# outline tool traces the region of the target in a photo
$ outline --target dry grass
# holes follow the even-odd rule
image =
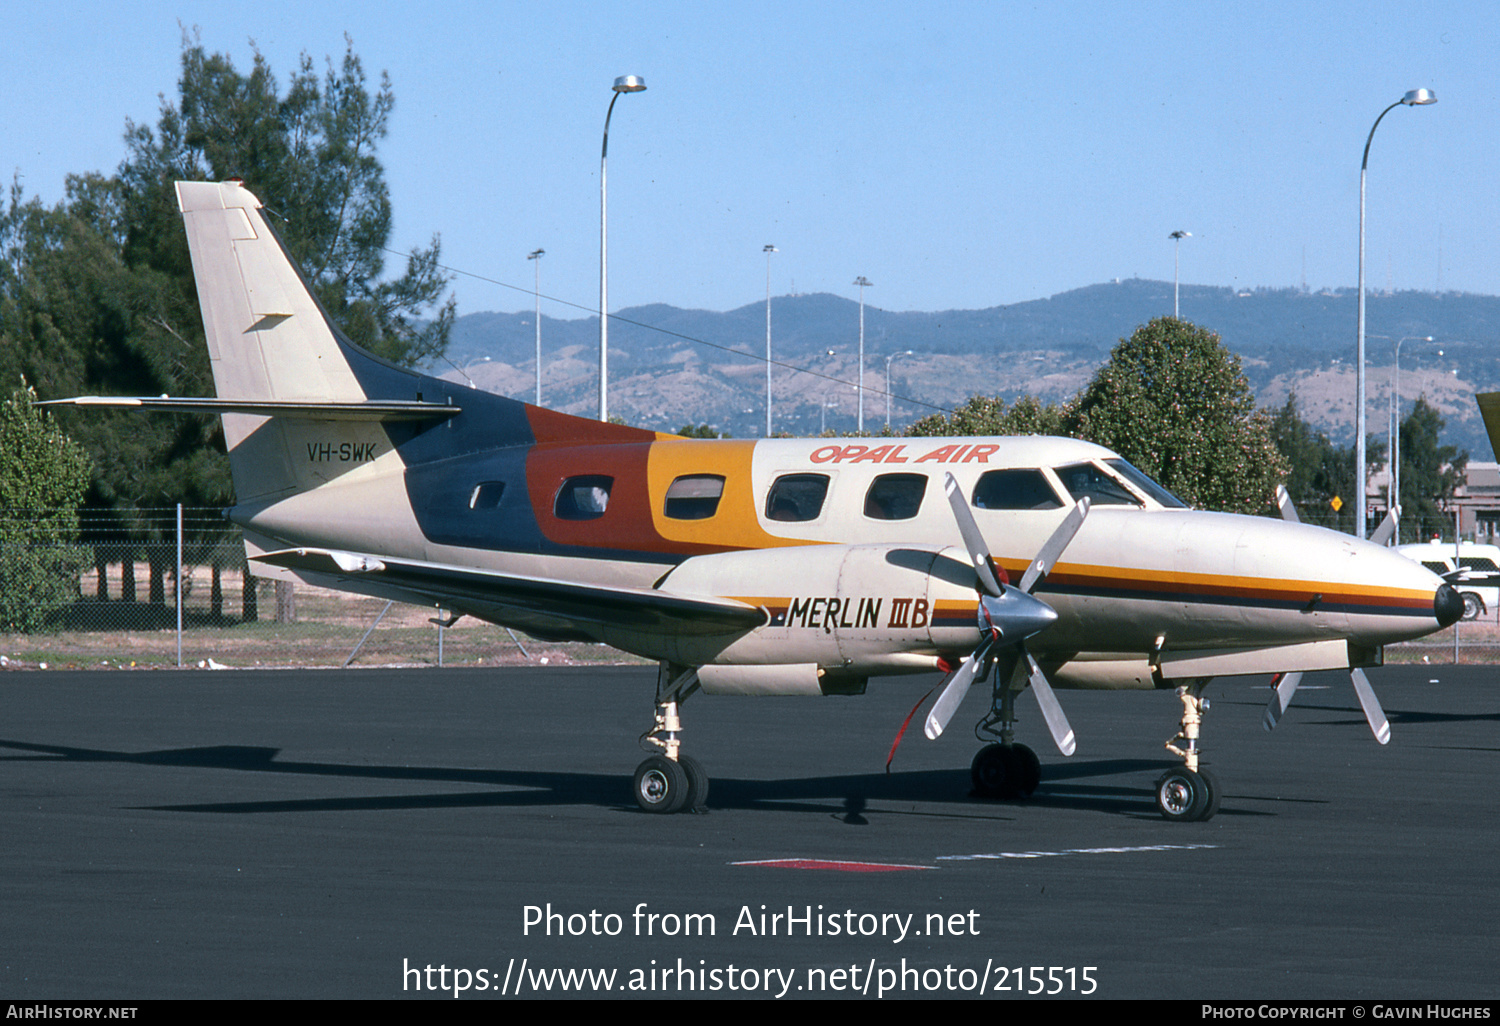
[[[240,619],[241,578],[237,572],[224,571],[221,582],[223,605],[218,617],[209,612],[210,571],[195,567],[185,586],[181,664],[189,668],[212,663],[228,667],[341,667],[358,646],[353,666],[415,666],[439,664],[439,628],[430,621],[438,610],[396,603],[382,616],[386,601],[298,584],[295,590],[295,622],[275,622],[275,592],[269,582],[260,582],[257,600],[262,619],[246,622]],[[0,636],[0,652],[8,668],[46,665],[50,668],[163,668],[178,665],[175,598],[168,580],[164,605],[120,601],[83,601],[66,611],[54,633]],[[441,662],[445,666],[618,663],[642,663],[640,659],[598,644],[541,642],[518,635],[519,643],[503,628],[464,618],[442,632]],[[83,582],[83,595],[94,595],[94,575],[91,571]],[[143,564],[137,577],[139,597],[147,596]],[[110,594],[119,595],[119,573],[110,573]]]

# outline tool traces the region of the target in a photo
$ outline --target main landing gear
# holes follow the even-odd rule
[[[1040,780],[1040,762],[1034,751],[1025,745],[1014,743],[1015,703],[1016,691],[1012,688],[1013,662],[1011,674],[1002,673],[1002,666],[995,666],[996,678],[992,695],[992,707],[989,713],[976,727],[976,736],[999,738],[996,742],[985,745],[975,756],[971,764],[971,779],[975,796],[987,798],[1014,799],[1028,797],[1036,790]]]
[[[681,753],[681,725],[679,707],[699,685],[696,670],[662,663],[659,670],[654,725],[640,739],[643,747],[654,746],[661,751],[650,755],[635,769],[633,789],[635,800],[643,811],[662,814],[684,811],[700,812],[705,810],[710,778],[696,759]]]
[[[1176,688],[1177,694],[1184,708],[1179,733],[1166,743],[1166,749],[1183,758],[1184,766],[1169,771],[1156,780],[1155,795],[1157,807],[1164,818],[1175,821],[1202,821],[1211,818],[1220,808],[1221,789],[1217,779],[1210,771],[1200,766],[1199,738],[1203,715],[1209,708],[1209,702],[1201,694],[1211,678],[1200,678]]]

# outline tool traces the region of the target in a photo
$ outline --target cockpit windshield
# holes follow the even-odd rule
[[[1126,460],[1116,457],[1103,460],[1104,468],[1092,461],[1055,468],[1055,473],[1075,500],[1087,496],[1093,505],[1145,505],[1133,488],[1164,508],[1186,508],[1186,504]]]
[[[1129,491],[1123,484],[1094,463],[1081,463],[1056,468],[1055,472],[1063,485],[1075,500],[1087,497],[1093,505],[1142,505],[1138,497]]]
[[[1133,485],[1164,507],[1169,508],[1187,508],[1187,504],[1166,489],[1143,472],[1122,458],[1113,458],[1103,461]]]

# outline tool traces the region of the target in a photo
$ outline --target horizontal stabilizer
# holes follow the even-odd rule
[[[339,586],[350,589],[350,582],[369,582],[388,593],[395,592],[496,622],[521,621],[539,615],[585,629],[598,625],[693,635],[708,635],[747,631],[767,623],[766,610],[728,599],[670,594],[653,589],[585,584],[511,574],[474,568],[323,549],[297,548],[251,556],[253,561],[289,569],[303,576],[340,578]],[[515,609],[517,617],[507,617],[506,609]]]
[[[322,421],[422,421],[447,419],[461,412],[461,406],[401,400],[373,400],[338,402],[258,400],[232,400],[209,398],[83,396],[39,403],[43,406],[73,406],[140,410],[150,412],[197,413],[219,414],[235,413],[274,417]]]

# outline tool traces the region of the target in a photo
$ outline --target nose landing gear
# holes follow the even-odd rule
[[[1164,745],[1168,751],[1183,758],[1184,767],[1168,771],[1155,782],[1155,797],[1159,812],[1168,820],[1185,822],[1208,820],[1219,810],[1221,791],[1217,778],[1208,770],[1200,767],[1199,741],[1203,715],[1209,710],[1209,701],[1201,695],[1210,678],[1200,678],[1175,689],[1184,709],[1179,732]]]

